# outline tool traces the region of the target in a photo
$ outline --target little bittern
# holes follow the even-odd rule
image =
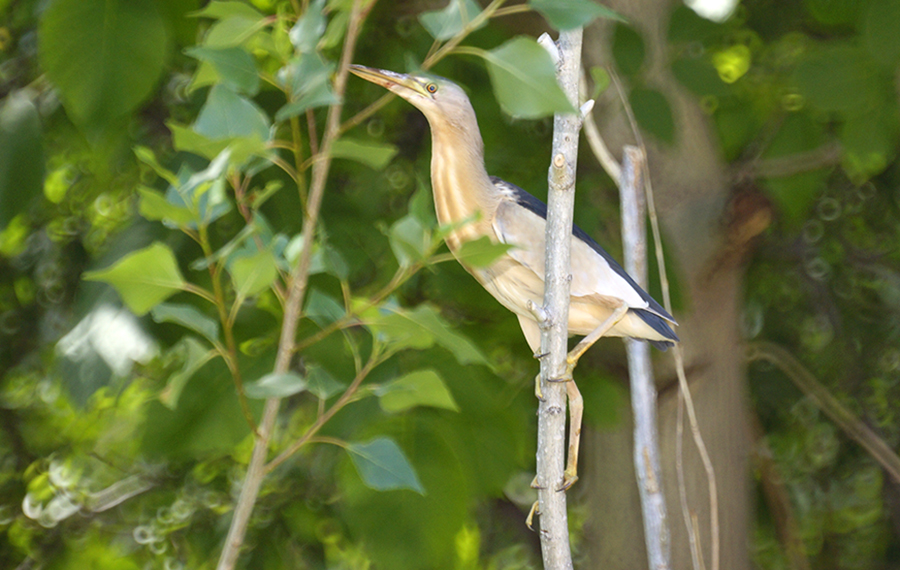
[[[472,267],[460,262],[492,296],[517,316],[527,342],[536,354],[540,348],[540,331],[533,308],[542,306],[544,293],[546,205],[523,189],[487,174],[484,163],[483,143],[474,111],[467,96],[459,86],[443,78],[419,74],[405,74],[353,65],[350,70],[358,76],[388,89],[418,108],[428,120],[432,135],[431,179],[437,218],[442,225],[474,220],[458,227],[445,238],[451,252],[457,253],[464,242],[486,236],[496,243],[514,246],[489,267]],[[622,336],[646,340],[663,350],[679,339],[671,328],[675,320],[628,275],[606,251],[577,226],[573,226],[571,245],[571,280],[568,330],[570,334],[588,335],[602,331],[603,336]],[[565,487],[576,480],[577,438],[580,431],[581,409],[575,409],[581,399],[573,381],[566,385],[572,405],[569,455]],[[582,350],[569,356],[570,371]]]

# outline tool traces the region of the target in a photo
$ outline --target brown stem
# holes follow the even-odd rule
[[[275,373],[282,373],[288,370],[294,348],[294,339],[308,280],[312,252],[318,218],[330,164],[330,149],[339,132],[342,103],[338,102],[329,108],[322,150],[326,158],[314,164],[308,205],[304,213],[303,241],[304,245],[299,262],[293,272],[282,327],[275,367]],[[265,463],[269,444],[280,404],[280,399],[273,398],[266,401],[258,437],[255,442],[247,472],[224,547],[217,566],[217,570],[233,570],[238,557],[265,473]],[[342,102],[350,62],[363,20],[374,5],[372,1],[363,11],[361,0],[355,0],[352,8],[338,73],[335,82],[335,92]]]

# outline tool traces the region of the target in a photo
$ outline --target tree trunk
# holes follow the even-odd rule
[[[731,194],[715,135],[695,99],[670,74],[666,33],[671,10],[678,4],[664,0],[611,0],[606,4],[625,16],[644,40],[647,50],[644,77],[647,86],[663,92],[672,110],[676,125],[675,144],[669,147],[647,138],[649,166],[667,250],[674,263],[667,269],[678,274],[685,308],[675,314],[685,353],[687,371],[700,424],[717,476],[721,547],[721,569],[748,570],[749,502],[747,404],[741,343],[738,327],[741,295],[741,267],[735,263],[719,263],[728,247],[724,234],[723,215]],[[585,466],[580,484],[586,495],[592,515],[585,531],[590,567],[631,569],[647,567],[638,491],[632,461],[632,427],[629,407],[622,412],[627,419],[616,431],[588,431],[585,435]],[[670,372],[659,374],[659,414],[664,481],[672,540],[672,568],[691,568],[691,558],[677,484],[675,454],[677,387],[669,356],[656,359]],[[687,428],[685,426],[684,463],[688,501],[691,511],[697,514],[706,568],[710,568],[709,504],[706,475]],[[615,88],[609,88],[595,110],[606,142],[613,151],[634,140]],[[605,21],[585,31],[585,64],[611,66],[610,48],[613,25]]]

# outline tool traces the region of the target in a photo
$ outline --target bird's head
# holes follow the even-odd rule
[[[461,88],[449,80],[436,76],[421,74],[404,74],[358,65],[350,65],[350,71],[359,77],[383,87],[403,98],[423,112],[432,126],[454,124],[464,128],[470,128],[476,119],[468,98]]]

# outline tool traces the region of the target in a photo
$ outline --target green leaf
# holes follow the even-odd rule
[[[586,26],[595,19],[599,17],[625,22],[624,17],[614,11],[591,0],[529,0],[529,5],[544,16],[553,28],[557,30],[566,30]]]
[[[557,82],[555,65],[547,51],[531,38],[519,37],[506,42],[499,47],[484,54],[494,90],[500,104],[504,111],[514,117],[531,118],[538,118],[558,113],[574,113],[575,109],[571,104]]]
[[[338,381],[324,368],[315,364],[308,364],[306,367],[306,376],[308,384],[307,390],[322,400],[326,400],[345,389],[346,385]]]
[[[257,399],[278,398],[282,398],[294,395],[307,389],[307,381],[296,373],[288,372],[289,373],[275,374],[277,373],[268,374],[255,381],[245,383],[243,387],[247,397]]]
[[[489,237],[484,236],[475,240],[468,241],[463,243],[460,249],[456,252],[456,256],[459,261],[474,267],[487,267],[515,246],[512,245],[492,242]]]
[[[194,331],[200,334],[215,344],[219,336],[219,326],[217,321],[203,314],[192,306],[184,304],[177,304],[163,303],[151,308],[151,315],[155,322],[159,323],[168,322],[177,324]]]
[[[226,139],[255,137],[260,140],[267,140],[269,136],[269,122],[265,112],[253,102],[243,97],[224,85],[217,85],[211,89],[206,101],[193,127],[195,132],[210,139]]]
[[[172,227],[179,228],[187,227],[191,224],[197,221],[195,216],[189,209],[171,204],[162,194],[148,187],[139,187],[138,192],[140,196],[139,211],[140,215],[146,219],[152,221],[162,221],[167,225]]]
[[[391,438],[381,437],[366,443],[348,443],[346,448],[363,482],[370,488],[381,491],[401,489],[409,489],[424,495],[424,489],[421,484],[416,473],[397,444]]]
[[[235,1],[212,1],[201,10],[189,14],[189,17],[219,19],[223,19],[235,16],[239,16],[249,19],[261,19],[265,16],[245,2]]]
[[[239,46],[265,25],[265,20],[261,18],[251,18],[240,15],[228,17],[220,20],[212,25],[203,43],[204,46],[214,48],[222,48]]]
[[[612,47],[612,54],[617,67],[624,75],[631,76],[635,76],[640,70],[646,58],[646,48],[643,39],[634,29],[627,25],[617,24],[615,29]]]
[[[298,115],[308,109],[337,103],[341,100],[333,92],[330,79],[335,67],[333,63],[326,62],[317,54],[307,54],[292,60],[278,72],[278,81],[284,87],[290,88],[291,94],[289,102],[276,113],[276,120],[280,122],[294,116]]]
[[[433,370],[429,369],[416,371],[401,377],[377,389],[375,393],[378,395],[381,408],[388,413],[397,413],[419,406],[435,407],[455,411],[460,411],[456,403],[439,374]]]
[[[898,129],[898,122],[895,109],[885,105],[867,111],[849,114],[839,131],[839,139],[845,152],[842,158],[842,164],[849,178],[854,184],[861,185],[872,177],[881,173],[896,154],[896,140]]]
[[[434,38],[441,41],[449,39],[461,32],[465,26],[475,18],[482,10],[474,0],[450,0],[444,9],[422,13],[419,17],[419,21]],[[482,23],[479,28],[485,24]]]
[[[178,178],[176,174],[161,165],[158,161],[154,153],[150,148],[138,145],[133,149],[136,156],[139,160],[153,169],[156,174],[165,180],[170,184],[174,185],[178,185]]]
[[[323,293],[317,289],[313,288],[309,293],[304,313],[307,317],[319,326],[323,328],[345,316],[345,310],[343,306],[331,297]]]
[[[239,297],[244,298],[256,295],[267,289],[275,280],[278,274],[274,255],[267,249],[263,249],[253,255],[236,259],[229,267],[235,289]]]
[[[398,220],[391,226],[388,234],[392,251],[401,266],[408,266],[425,258],[430,245],[430,236],[426,229],[418,218],[410,214]]]
[[[878,61],[889,66],[895,65],[900,58],[900,36],[897,32],[900,28],[900,5],[894,0],[872,0],[869,5],[863,21],[863,36],[866,48],[871,56]]]
[[[193,47],[184,51],[189,55],[204,62],[210,63],[215,69],[224,84],[236,90],[252,96],[258,92],[260,83],[255,61],[252,55],[243,48],[235,47],[216,49],[205,47]]]
[[[192,153],[212,160],[227,148],[231,151],[231,159],[236,164],[241,164],[252,156],[267,156],[269,151],[264,140],[255,135],[248,137],[240,137],[214,140],[196,132],[191,128],[179,125],[170,121],[166,124],[173,136],[173,146],[180,151]]]
[[[323,14],[324,0],[316,0],[309,5],[307,10],[290,31],[289,36],[292,43],[299,53],[311,53],[315,51],[318,43],[326,29],[326,21]]]
[[[178,266],[176,258],[170,248],[162,243],[156,242],[147,248],[131,253],[108,268],[101,270],[85,272],[83,278],[89,281],[99,281],[107,283],[114,287],[130,310],[138,316],[144,315],[152,308],[184,288],[185,283]]]
[[[808,99],[810,103],[825,111],[845,111],[870,108],[880,104],[878,88],[878,75],[868,55],[861,49],[847,45],[832,45],[812,53],[797,66],[793,78],[801,94]]]
[[[666,143],[673,144],[675,136],[675,127],[672,111],[664,95],[660,92],[652,89],[642,88],[635,88],[628,97],[638,124],[643,130],[655,136],[660,140]]]
[[[38,38],[42,67],[58,90],[70,117],[79,124],[102,129],[132,112],[153,92],[170,52],[170,42],[166,25],[152,0],[57,0],[49,4],[40,19]]]
[[[183,363],[181,369],[170,376],[165,387],[158,395],[160,400],[168,409],[175,410],[183,390],[190,378],[212,358],[215,353],[211,351],[198,340],[190,336],[186,336],[173,347],[169,352],[176,354]]]
[[[335,158],[342,158],[356,161],[366,165],[376,170],[381,170],[387,166],[396,154],[398,149],[393,145],[385,143],[364,141],[342,137],[333,143],[331,155]]]
[[[394,351],[408,348],[417,349],[429,348],[436,342],[454,354],[458,361],[463,364],[488,364],[487,360],[477,348],[464,336],[453,331],[440,315],[435,308],[427,304],[423,304],[411,310],[395,306],[388,305],[366,312],[361,318],[380,341],[385,343]]]
[[[15,91],[10,93],[0,107],[0,232],[4,229],[15,216],[26,210],[34,199],[42,193],[44,185],[44,160],[42,132],[40,118],[36,108],[30,99],[27,91]]]

